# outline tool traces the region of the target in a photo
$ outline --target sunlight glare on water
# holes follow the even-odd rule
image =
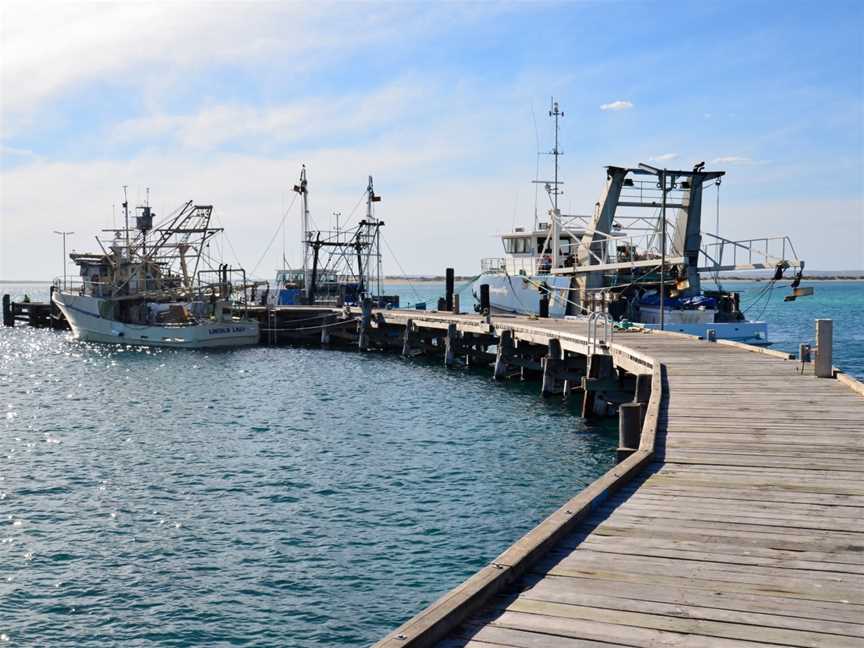
[[[71,341],[67,334],[19,327],[0,331],[0,384],[2,388],[0,507],[0,629],[13,645],[91,645],[153,642],[164,645],[187,645],[359,646],[371,643],[491,560],[517,538],[612,465],[615,434],[610,429],[587,431],[571,407],[539,398],[537,384],[492,384],[488,372],[447,371],[436,362],[407,362],[398,357],[312,349],[260,348],[211,353],[93,345]]]

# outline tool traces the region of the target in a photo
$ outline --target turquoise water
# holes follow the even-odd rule
[[[567,404],[539,399],[536,384],[492,384],[488,372],[447,371],[436,362],[405,361],[398,357],[312,349],[260,348],[214,353],[117,348],[72,342],[62,333],[19,328],[0,330],[0,632],[13,645],[184,645],[361,646],[371,643],[485,564],[547,514],[611,466],[615,431],[586,428]],[[816,296],[786,304],[778,288],[764,311],[777,347],[796,351],[798,342],[812,339],[815,316],[835,320],[835,364],[864,377],[864,283],[815,283]],[[443,285],[399,286],[404,299],[436,299]],[[0,286],[0,291],[45,298],[45,287]],[[750,302],[765,284],[734,284]]]
[[[791,292],[787,283],[763,294],[768,283],[764,282],[728,282],[722,285],[725,289],[740,291],[742,305],[749,319],[761,319],[768,322],[769,338],[773,343],[772,348],[797,354],[800,342],[815,344],[815,319],[820,318],[833,319],[833,364],[850,374],[864,381],[864,282],[818,281],[802,282],[802,287],[813,287],[815,292],[813,296],[799,298],[793,302],[784,302],[783,298]],[[713,288],[712,284],[706,284],[705,288]]]
[[[488,372],[447,371],[436,362],[404,361],[399,357],[313,349],[259,348],[213,353],[117,348],[68,341],[65,334],[22,328],[0,330],[0,628],[12,645],[160,645],[367,646],[484,565],[536,523],[612,465],[615,433],[609,430],[588,430],[568,405],[539,399],[537,384],[492,384]]]

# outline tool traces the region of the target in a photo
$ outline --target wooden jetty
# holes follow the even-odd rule
[[[495,373],[513,338],[517,345],[544,346],[587,359],[583,386],[586,400],[593,384],[608,388],[608,380],[591,372],[597,356],[606,354],[616,368],[641,376],[650,375],[651,388],[638,448],[622,448],[622,462],[563,506],[480,571],[376,644],[378,648],[432,646],[451,648],[618,646],[864,646],[864,386],[831,368],[828,380],[815,377],[813,367],[787,354],[723,341],[711,342],[676,334],[621,332],[602,340],[582,322],[499,317],[486,324],[480,317],[397,312],[384,314],[385,322],[401,322],[407,329],[443,328],[460,336],[494,334],[499,341]],[[830,358],[830,348],[823,346],[822,359]]]
[[[16,302],[11,300],[10,295],[4,294],[2,298],[2,324],[6,327],[13,327],[18,321],[35,328],[49,328],[57,330],[69,330],[69,325],[57,306],[49,298],[49,302],[38,302],[26,301]],[[52,286],[51,293],[55,290]]]
[[[621,440],[616,467],[575,496],[481,570],[377,643],[377,647],[551,648],[629,646],[864,646],[864,386],[831,366],[829,322],[821,322],[814,364],[803,347],[799,356],[729,342],[703,340],[682,334],[611,330],[599,320],[561,320],[401,310],[376,310],[365,308],[290,307],[250,309],[262,323],[262,344],[317,344],[436,357],[447,366],[487,366],[495,380],[536,379],[545,397],[581,398],[583,415],[619,411]]]

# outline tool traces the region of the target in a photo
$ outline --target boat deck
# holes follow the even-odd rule
[[[577,497],[509,549],[491,565],[380,642],[380,646],[502,647],[717,646],[864,646],[864,400],[852,380],[816,379],[809,368],[778,354],[664,334],[621,333],[613,344],[663,364],[663,391],[658,407],[653,452],[630,474],[611,475],[621,488],[613,494],[607,482],[600,497],[592,495],[584,518],[556,539],[542,528],[558,515],[576,513]],[[517,318],[493,321],[494,326],[579,338],[586,334],[583,323]],[[524,560],[526,548],[544,539],[540,559]],[[494,570],[514,572],[493,586]]]

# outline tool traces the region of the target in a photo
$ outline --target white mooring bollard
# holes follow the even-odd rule
[[[816,376],[822,378],[829,378],[833,377],[832,353],[833,335],[833,321],[829,319],[816,319],[816,343],[817,347],[814,368]]]

